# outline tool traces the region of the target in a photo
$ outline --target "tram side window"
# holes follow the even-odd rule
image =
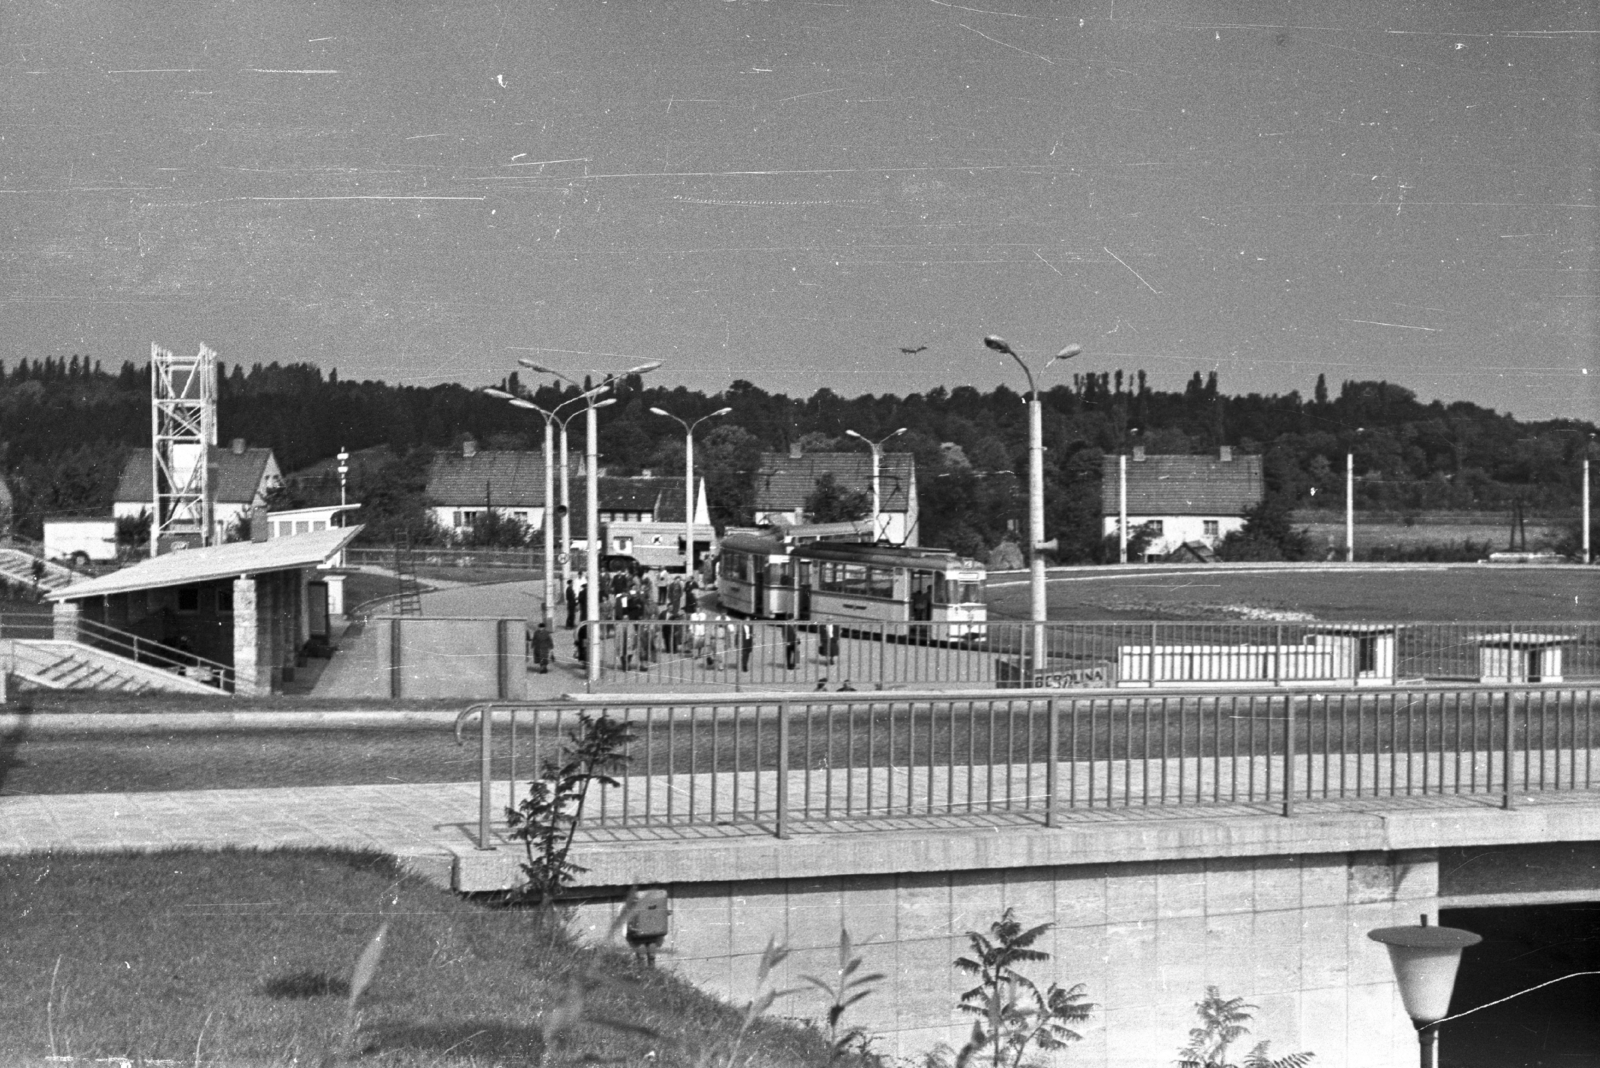
[[[893,572],[886,569],[872,568],[861,565],[834,563],[822,564],[819,586],[824,591],[851,595],[889,598],[893,597]]]

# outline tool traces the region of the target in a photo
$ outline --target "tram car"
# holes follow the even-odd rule
[[[793,565],[789,557],[791,546],[778,536],[730,533],[721,540],[717,582],[719,600],[722,610],[734,616],[763,619],[787,619],[795,617],[796,603]]]
[[[939,639],[975,641],[986,636],[985,565],[947,550],[826,541],[787,546],[780,538],[731,535],[722,541],[722,562],[718,585],[723,610],[740,616],[849,624],[934,622]]]

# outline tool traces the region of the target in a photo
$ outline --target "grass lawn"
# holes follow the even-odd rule
[[[340,1043],[353,965],[383,921],[390,923],[381,963],[360,1004],[359,1064],[403,1066],[634,1064],[685,1065],[734,1035],[738,1014],[668,974],[636,964],[627,950],[593,949],[545,932],[530,911],[484,908],[404,874],[386,857],[332,851],[177,851],[134,855],[44,855],[0,858],[0,899],[4,907],[6,968],[0,971],[0,1001],[7,1009],[0,1035],[0,1061],[9,1065],[45,1065],[47,1056],[114,1057],[197,1065],[312,1065]],[[756,1065],[825,1065],[824,1044],[814,1033],[773,1022],[760,1025],[743,1049]],[[609,1017],[656,1030],[664,1037],[650,1038],[583,1023],[542,1052],[540,1020],[582,986],[587,1018]],[[822,1011],[792,999],[778,1003],[784,1012]]]
[[[1600,619],[1600,567],[1526,568],[1468,566],[1432,571],[1391,571],[1235,572],[1154,565],[1140,571],[1081,576],[1052,576],[1049,582],[1049,615],[1052,620],[1242,619],[1244,608],[1296,613],[1327,621],[1587,621]],[[991,588],[989,602],[992,619],[1027,619],[1028,585],[1025,578]]]

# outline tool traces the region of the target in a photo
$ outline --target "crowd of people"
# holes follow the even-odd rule
[[[755,626],[701,606],[707,595],[697,578],[653,569],[643,573],[613,572],[600,576],[599,628],[579,626],[587,621],[588,593],[586,580],[569,579],[564,588],[565,629],[573,632],[574,659],[587,664],[591,630],[607,643],[618,670],[644,670],[664,658],[703,660],[707,669],[750,671],[755,644]],[[547,673],[555,654],[554,635],[541,621],[529,631],[529,648],[539,671]],[[792,622],[782,626],[786,668],[793,671],[799,664],[802,640],[801,629]],[[827,663],[838,657],[837,629],[825,624],[818,632],[818,653]],[[619,621],[647,625],[616,626]]]

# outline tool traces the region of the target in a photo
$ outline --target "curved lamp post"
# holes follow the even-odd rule
[[[732,407],[725,407],[712,412],[691,423],[659,407],[650,407],[651,412],[674,420],[684,427],[686,440],[685,531],[685,553],[684,572],[686,581],[693,571],[693,538],[695,493],[694,495],[693,431],[701,422],[731,413]]]
[[[650,360],[623,371],[605,374],[601,387],[591,389],[582,394],[586,401],[586,527],[588,547],[586,554],[586,621],[589,635],[586,680],[591,692],[599,677],[599,652],[594,638],[599,632],[596,626],[599,619],[599,587],[598,458],[596,409],[604,404],[595,402],[595,395],[608,388],[619,378],[646,373],[661,366],[661,360]],[[526,358],[519,358],[519,364],[541,374],[549,374],[583,389],[582,384],[559,371]]]
[[[873,528],[873,537],[874,543],[883,539],[885,532],[881,527],[881,495],[880,480],[882,445],[891,439],[906,432],[906,428],[901,427],[875,442],[853,430],[847,429],[844,434],[862,441],[871,448],[872,460]]]
[[[1032,655],[1034,672],[1042,672],[1046,666],[1045,625],[1047,618],[1045,566],[1041,552],[1055,548],[1055,543],[1045,544],[1044,537],[1043,476],[1042,467],[1042,407],[1033,374],[1021,356],[1002,337],[990,335],[984,338],[984,344],[990,349],[1011,356],[1023,371],[1029,386],[1029,535],[1031,578],[1030,587],[1031,616],[1034,623]],[[1071,344],[1062,349],[1044,365],[1046,369],[1055,361],[1073,358],[1083,351],[1081,345]]]
[[[1448,1008],[1463,949],[1482,942],[1481,935],[1458,928],[1429,926],[1424,915],[1422,925],[1376,929],[1368,933],[1368,938],[1386,945],[1405,1009],[1418,1030],[1421,1068],[1437,1068],[1438,1025],[1449,1015]]]

